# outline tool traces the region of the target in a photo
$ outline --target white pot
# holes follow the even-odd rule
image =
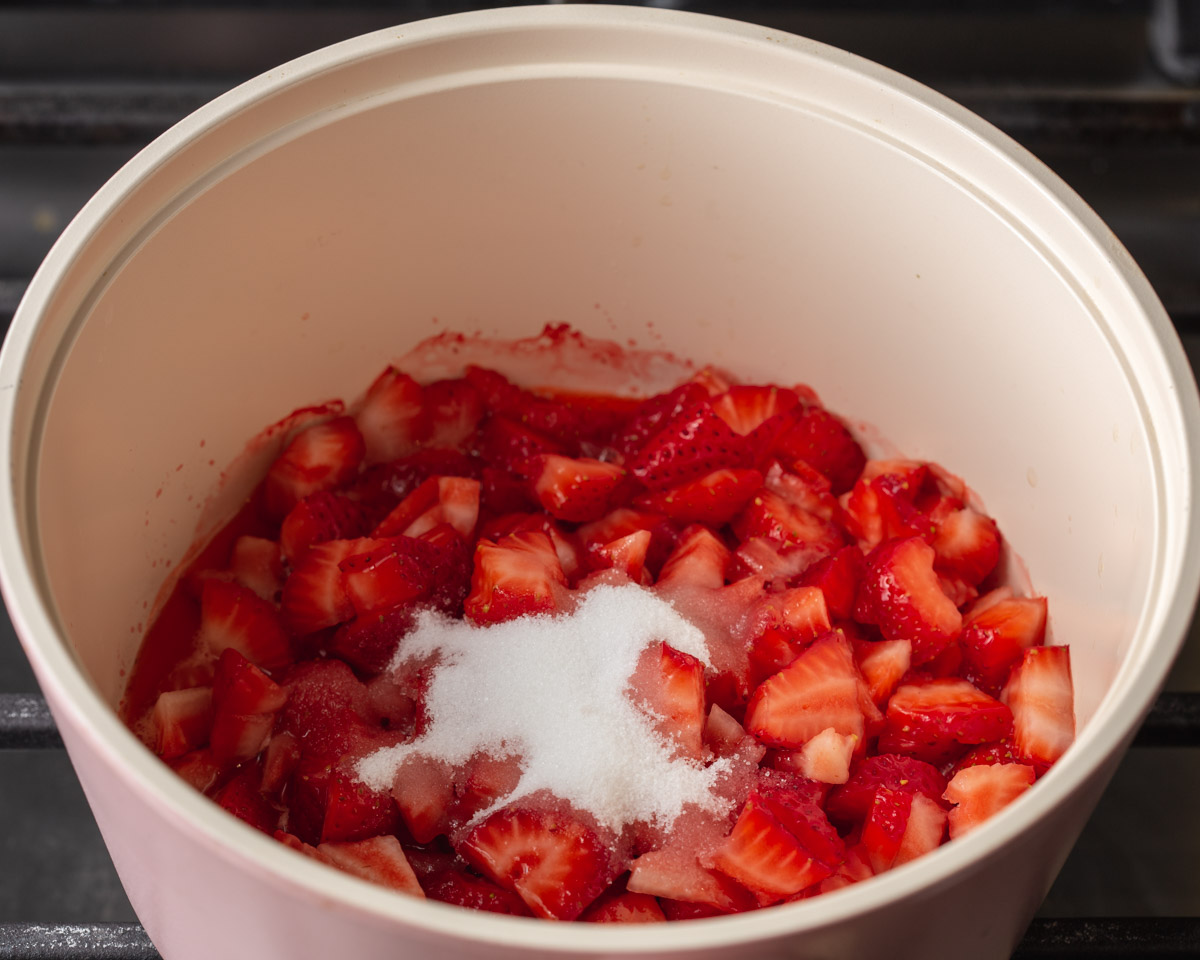
[[[1165,314],[1137,267],[1098,218],[1039,162],[976,117],[919,85],[846,53],[760,27],[661,10],[552,6],[470,13],[385,30],[306,56],[235,89],[161,136],[114,177],[72,222],[29,287],[0,357],[3,593],[135,909],[167,960],[224,958],[634,956],[770,957],[1006,957],[1036,909],[1178,651],[1200,575],[1193,466],[1200,410],[1191,374]],[[937,460],[972,483],[1049,601],[1055,640],[1071,644],[1080,728],[1077,744],[1036,787],[972,835],[881,877],[820,898],[742,916],[655,926],[569,925],[486,915],[402,897],[325,869],[242,825],[185,785],[120,725],[113,708],[168,564],[178,566],[198,532],[246,489],[232,477],[207,513],[199,509],[255,430],[310,402],[357,395],[385,364],[439,329],[524,337],[549,322],[722,365],[751,380],[808,381],[832,409],[870,423],[908,454]]]

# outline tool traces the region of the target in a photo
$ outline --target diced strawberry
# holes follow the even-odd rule
[[[1013,718],[1013,742],[1019,755],[1041,772],[1058,760],[1074,740],[1075,730],[1074,699],[1068,646],[1038,646],[1026,650],[1021,661],[1013,671],[1002,697],[1011,709]]]
[[[706,365],[689,378],[688,382],[701,386],[710,397],[716,397],[728,392],[737,384],[737,380],[727,371],[712,365]]]
[[[367,707],[367,692],[365,684],[358,680],[347,665],[337,660],[315,660],[295,666],[283,680],[288,692],[287,700],[277,717],[276,731],[284,731],[293,735],[307,754],[315,754],[322,758],[337,758],[344,752],[349,741],[349,731],[338,728],[348,717],[358,717],[365,714]]]
[[[663,429],[653,436],[629,462],[629,472],[651,490],[663,490],[697,479],[722,468],[741,468],[749,465],[750,451],[746,441],[735,433],[713,411],[710,404],[703,402],[684,411],[668,422]]]
[[[1032,785],[1035,779],[1035,771],[1030,765],[1011,764],[977,765],[959,771],[948,784],[943,797],[954,805],[949,812],[949,837],[954,839],[977,827],[1015,799]]]
[[[865,568],[865,561],[861,551],[856,545],[845,547],[813,564],[802,572],[797,583],[803,586],[814,586],[821,589],[830,615],[837,619],[848,619],[852,617],[857,590]]]
[[[915,498],[924,485],[929,472],[926,464],[918,461],[899,460],[869,461],[865,466],[861,476],[850,491],[839,498],[839,518],[841,523],[859,542],[859,546],[865,550],[872,550],[887,539],[917,535],[910,525],[901,519],[901,514],[910,517],[916,513]]]
[[[273,728],[275,716],[287,700],[287,691],[268,677],[235,649],[224,650],[217,663],[212,696],[213,717],[210,740],[213,758],[220,764],[238,764],[255,757],[262,749]]]
[[[475,387],[489,411],[493,414],[492,420],[502,418],[524,425],[536,433],[573,449],[577,446],[580,435],[583,431],[579,416],[571,407],[557,400],[540,396],[515,386],[497,372],[469,365],[464,376]]]
[[[817,548],[824,552],[832,552],[841,548],[845,541],[836,526],[813,513],[789,501],[776,492],[768,489],[760,489],[743,510],[732,522],[733,530],[741,540],[763,537],[785,544],[802,544]]]
[[[762,486],[762,474],[755,470],[739,469],[721,469],[686,483],[639,497],[634,502],[639,507],[658,512],[680,523],[700,523],[719,528],[734,518]]]
[[[540,531],[546,533],[553,545],[564,574],[570,580],[575,580],[583,571],[584,559],[577,535],[568,532],[546,514],[518,512],[495,518],[480,529],[478,537],[496,542],[505,535],[525,531]],[[593,545],[595,554],[602,546]],[[603,567],[606,559],[598,564]]]
[[[486,420],[480,432],[478,451],[487,463],[503,470],[510,471],[537,455],[564,452],[563,446],[554,440],[538,433],[525,425],[500,416],[493,416]]]
[[[873,872],[877,874],[891,868],[898,854],[908,822],[914,794],[905,790],[897,790],[882,785],[875,793],[862,830],[861,843],[866,852]]]
[[[392,795],[408,830],[418,843],[429,843],[438,836],[447,833],[451,827],[451,808],[455,800],[453,772],[449,766],[441,761],[418,754],[407,758],[398,771],[393,786]]]
[[[757,536],[741,541],[735,549],[729,577],[734,581],[747,576],[756,576],[772,582],[789,582],[809,569],[815,562],[827,556],[823,548],[794,543],[784,543],[761,536]]]
[[[773,627],[767,627],[750,641],[747,653],[749,670],[748,675],[749,684],[755,688],[793,663],[808,645],[807,641],[792,636],[789,632]]]
[[[618,465],[585,458],[575,459],[555,454],[543,454],[531,459],[523,468],[529,478],[533,495],[549,514],[559,520],[578,523],[598,520],[607,513],[614,504],[615,495],[625,476],[625,469]]]
[[[756,904],[754,896],[742,886],[723,874],[703,867],[698,863],[695,850],[676,842],[663,849],[644,853],[633,860],[627,886],[628,890],[681,903],[703,904],[716,914],[739,912],[753,908]]]
[[[340,568],[341,562],[352,556],[377,548],[380,541],[368,538],[359,538],[352,540],[335,540],[313,545],[296,564],[284,588],[281,600],[281,612],[284,621],[294,635],[308,634],[349,620],[355,615],[355,607],[346,589],[344,575]]]
[[[505,808],[495,813],[471,830],[459,851],[487,876],[503,886],[516,891],[535,915],[551,919],[574,920],[610,883],[615,873],[609,862],[609,854],[604,844],[590,828],[568,814],[544,810]]]
[[[408,633],[414,622],[414,610],[408,607],[393,607],[376,613],[359,616],[348,623],[343,624],[327,642],[328,652],[342,660],[362,673],[373,676],[384,670],[392,659],[402,637]]]
[[[320,491],[334,489],[345,484],[355,476],[363,459],[365,450],[363,438],[351,417],[340,417],[306,428],[295,437],[271,466],[264,482],[266,507],[273,517],[282,519],[304,498]]]
[[[1018,755],[1010,737],[1004,739],[979,745],[972,748],[957,761],[948,775],[948,777],[968,767],[978,765],[989,765],[1003,763],[1022,763],[1022,758]]]
[[[940,678],[900,686],[888,701],[886,726],[879,740],[879,750],[888,753],[899,753],[937,764],[953,759],[965,752],[965,747],[1003,738],[1012,732],[1013,715],[1007,706],[974,687],[967,681],[955,678]]]
[[[647,894],[636,893],[621,889],[615,885],[597,899],[578,919],[584,922],[609,923],[631,923],[664,922],[666,918],[656,898]]]
[[[826,805],[829,815],[840,824],[862,823],[869,813],[873,797],[878,789],[882,787],[919,793],[939,801],[946,787],[946,780],[934,766],[911,757],[882,753],[862,760],[846,783],[830,792]]]
[[[862,739],[864,732],[864,718],[859,703],[858,689],[861,679],[854,664],[848,640],[841,634],[834,632],[817,641],[790,665],[764,682],[753,694],[746,709],[745,728],[763,743],[796,749],[827,728],[832,728],[841,734]]]
[[[968,507],[953,512],[941,519],[930,542],[936,554],[935,567],[939,573],[957,578],[973,586],[982,582],[996,567],[1000,554],[1000,536],[994,520]]]
[[[867,567],[860,585],[856,602],[855,619],[863,623],[878,625],[885,638],[890,640],[907,639],[912,642],[912,663],[918,665],[933,658],[959,635],[963,619],[954,604],[942,591],[933,568],[934,552],[922,539],[911,538],[883,543],[866,558]]]
[[[480,754],[470,759],[455,780],[455,801],[450,811],[452,821],[455,826],[470,822],[476,815],[510,794],[517,788],[523,773],[519,756]]]
[[[430,447],[436,449],[461,447],[474,435],[485,412],[482,399],[473,385],[467,379],[449,379],[432,382],[422,387],[422,398],[430,419],[430,432],[427,441]]]
[[[750,796],[761,798],[767,808],[816,860],[832,869],[842,862],[845,852],[845,844],[823,810],[822,804],[825,797],[825,786],[819,782],[789,773],[769,770],[760,770],[758,786]]]
[[[750,386],[734,385],[726,392],[714,398],[712,402],[714,412],[726,422],[735,433],[744,436],[751,434],[767,420],[796,406],[800,399],[793,390],[772,385],[764,386]]]
[[[726,843],[715,852],[712,858],[713,867],[755,892],[762,905],[776,902],[821,881],[832,873],[831,868],[813,857],[800,842],[780,821],[760,798],[752,796],[743,809]]]
[[[693,382],[687,382],[668,392],[649,398],[642,402],[635,412],[613,439],[614,448],[628,461],[656,434],[670,422],[685,411],[706,400],[709,395],[703,387]]]
[[[211,579],[205,583],[201,598],[199,645],[216,655],[229,648],[235,649],[252,662],[266,669],[274,669],[290,663],[292,659],[291,647],[274,607],[251,590],[235,583]]]
[[[430,431],[430,415],[423,402],[421,386],[411,377],[389,366],[371,385],[355,416],[355,421],[364,441],[366,459],[370,464],[394,460],[412,452],[428,438]]]
[[[351,556],[340,562],[344,586],[358,617],[368,616],[396,607],[408,607],[431,596],[439,550],[433,545],[413,536],[394,536],[375,541],[375,546],[368,550]]]
[[[827,728],[808,741],[800,748],[799,767],[798,772],[810,779],[827,784],[842,784],[848,780],[851,759],[858,745],[856,738],[840,734],[832,728]]]
[[[405,457],[368,467],[346,491],[348,495],[362,503],[369,515],[377,521],[426,481],[433,477],[445,477],[454,476],[481,479],[485,465],[482,459],[458,450],[423,448]]]
[[[280,545],[284,557],[293,564],[313,543],[361,537],[369,531],[370,525],[367,515],[360,504],[342,495],[327,491],[322,491],[302,499],[284,518],[280,534]]]
[[[171,760],[207,745],[212,721],[212,687],[199,687],[163,692],[157,697],[152,715],[156,737],[155,752],[165,760]]]
[[[223,808],[251,826],[269,835],[274,833],[280,818],[280,812],[260,791],[257,771],[252,765],[242,769],[238,774],[216,793],[214,800]]]
[[[659,586],[691,586],[715,589],[723,586],[731,555],[727,547],[706,528],[698,525],[693,525],[685,530],[681,536],[678,545],[663,565],[658,580]]]
[[[202,793],[208,794],[220,781],[225,770],[213,758],[210,750],[204,748],[183,755],[168,762],[173,771],[189,784]]]
[[[677,650],[665,643],[650,645],[643,653],[631,679],[633,699],[649,710],[655,731],[674,745],[679,755],[695,760],[703,759],[705,753],[702,740],[705,718],[704,665],[695,657]]]
[[[1004,596],[996,597],[1002,591],[995,591],[979,600],[966,616],[960,641],[963,653],[966,678],[989,693],[997,694],[1007,681],[1013,667],[1022,657],[1025,651],[1044,642],[1047,614],[1046,598],[1028,598],[1012,596],[1010,591],[1004,589]]]
[[[753,764],[761,761],[766,751],[753,737],[749,736],[737,720],[717,704],[713,703],[710,707],[703,731],[704,744],[719,757],[730,757],[738,755],[749,755]]]
[[[371,882],[420,898],[425,898],[425,894],[418,881],[397,838],[389,835],[372,837],[354,842],[322,842],[317,848],[318,855],[329,864],[345,872]]]
[[[359,841],[382,834],[394,833],[399,823],[399,812],[389,792],[371,789],[348,773],[336,770],[328,780],[325,812],[321,833],[322,844],[330,841],[341,842]]]
[[[275,541],[260,537],[246,535],[239,537],[234,544],[231,556],[230,567],[236,581],[251,590],[267,602],[276,602],[282,589],[285,578],[280,545]]]
[[[839,494],[850,489],[862,472],[867,460],[862,449],[841,421],[820,406],[793,406],[784,416],[792,418],[788,428],[777,437],[771,452],[789,460],[802,460],[828,477],[834,493]]]
[[[513,916],[531,916],[529,909],[517,894],[498,885],[487,879],[469,873],[461,869],[445,869],[433,873],[421,880],[427,898],[475,910]]]
[[[464,603],[465,617],[479,624],[494,623],[532,614],[552,614],[562,609],[565,601],[566,579],[553,544],[545,532],[533,531],[508,535],[497,542],[481,540],[476,545],[471,591]]]
[[[299,743],[294,736],[286,732],[279,732],[272,735],[263,756],[261,789],[266,795],[277,799],[301,760],[301,751]]]
[[[915,794],[912,799],[907,825],[892,866],[899,866],[936,849],[945,840],[948,818],[946,812],[940,803],[920,794]]]
[[[830,632],[831,624],[823,593],[817,587],[800,586],[765,595],[751,606],[745,615],[744,624],[747,632],[753,635],[769,629],[781,632],[798,645],[798,654],[808,642]]]
[[[644,582],[646,557],[652,538],[651,532],[647,530],[640,530],[598,548],[598,557],[612,569],[619,570],[628,576],[631,581],[640,584]]]
[[[448,523],[463,539],[472,540],[478,518],[480,498],[480,482],[473,479],[458,477],[430,477],[412,492],[381,521],[372,532],[372,537],[383,538],[404,535],[416,537],[442,523]]]
[[[867,879],[875,875],[869,864],[869,858],[864,848],[860,844],[848,849],[845,860],[831,876],[816,886],[815,891],[818,895],[830,892]]]
[[[904,676],[908,673],[911,663],[911,643],[906,640],[853,641],[856,662],[862,674],[873,702],[881,709]]]

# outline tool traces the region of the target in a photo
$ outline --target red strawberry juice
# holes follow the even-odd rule
[[[246,506],[187,565],[148,632],[121,705],[124,719],[167,764],[229,812],[305,855],[407,894],[513,915],[601,922],[661,922],[757,909],[830,891],[896,867],[968,832],[1030,787],[1068,747],[1075,733],[1068,648],[1045,646],[1047,602],[1002,582],[1002,534],[958,478],[935,464],[896,457],[869,460],[853,431],[806,386],[737,383],[729,374],[551,329],[502,349],[508,377],[471,359],[499,355],[496,344],[445,334],[384,371],[351,408],[329,403],[287,423],[277,455]],[[594,394],[535,386],[572,381],[586,359]]]

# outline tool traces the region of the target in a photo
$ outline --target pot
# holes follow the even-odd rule
[[[804,39],[733,21],[655,9],[549,6],[471,12],[385,30],[313,53],[236,88],[165,133],[104,186],[63,234],[29,287],[0,356],[1,572],[4,596],[131,901],[163,957],[652,957],[1006,957],[1020,938],[1164,678],[1183,638],[1200,576],[1195,459],[1200,402],[1177,338],[1146,280],[1104,224],[1039,161],[953,102],[873,63]],[[1072,749],[1034,788],[978,830],[886,875],[818,898],[751,914],[684,923],[622,927],[551,923],[485,915],[393,894],[306,860],[223,813],[154,758],[116,718],[122,686],[166,574],[245,494],[264,453],[245,452],[253,431],[308,403],[356,395],[385,364],[442,329],[513,339],[551,323],[729,368],[749,381],[810,382],[827,404],[915,457],[934,459],[970,480],[1050,605],[1052,637],[1072,648],[1079,736]]]

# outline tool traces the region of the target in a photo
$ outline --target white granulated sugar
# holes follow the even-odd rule
[[[709,655],[704,635],[665,601],[634,584],[596,586],[582,597],[573,615],[526,617],[484,628],[429,612],[422,614],[398,650],[392,669],[409,659],[440,652],[441,662],[430,680],[425,702],[429,724],[424,735],[406,744],[378,751],[359,762],[358,775],[370,787],[389,790],[400,765],[411,755],[425,755],[458,765],[480,752],[491,755],[518,754],[523,758],[523,774],[515,791],[494,805],[499,806],[544,790],[592,814],[600,824],[615,830],[637,821],[668,829],[688,803],[711,809],[721,806],[711,789],[730,765],[720,760],[707,767],[688,759],[672,757],[672,749],[628,696],[629,681],[643,650],[660,641],[708,663]]]

